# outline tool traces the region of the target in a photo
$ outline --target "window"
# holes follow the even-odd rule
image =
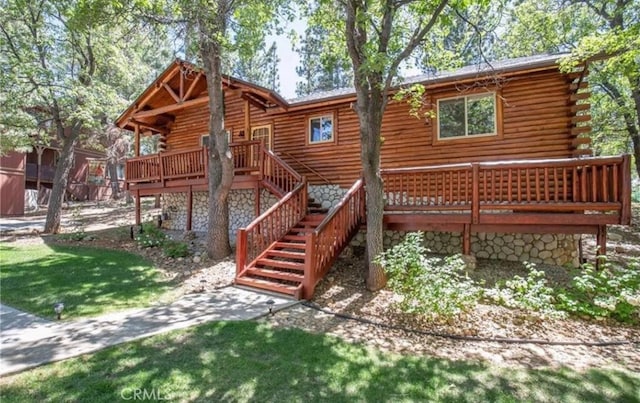
[[[209,137],[211,137],[207,134],[205,135],[201,135],[201,139],[200,144],[201,147],[208,147],[209,143]],[[232,138],[231,137],[231,131],[226,131],[227,135],[228,142],[231,143]]]
[[[208,147],[209,143],[209,135],[202,135],[201,138],[201,147]]]
[[[483,93],[485,94],[472,95],[461,97],[438,100],[438,139],[447,139],[467,137],[497,135],[497,118],[496,97],[495,93]]]
[[[309,125],[308,140],[309,144],[332,142],[334,141],[333,118],[333,114],[328,114],[330,115],[326,115],[315,117],[309,118]]]

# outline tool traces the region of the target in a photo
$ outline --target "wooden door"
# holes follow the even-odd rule
[[[256,126],[251,128],[251,140],[260,140],[263,144],[267,150],[271,151],[273,142],[272,135],[272,125],[267,125]],[[264,172],[266,173],[270,172],[271,167],[269,163],[265,162]],[[257,163],[259,156],[255,154],[251,156],[252,160]],[[252,150],[256,150],[253,147]]]

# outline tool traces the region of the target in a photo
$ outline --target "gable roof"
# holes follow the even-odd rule
[[[172,113],[196,105],[205,104],[209,101],[206,80],[203,69],[181,59],[176,59],[161,73],[116,120],[116,125],[125,129],[133,130],[135,125],[139,125],[143,128],[161,133],[167,132],[175,117]],[[277,93],[264,87],[223,74],[223,88],[231,90],[237,90],[241,92],[243,97],[258,107],[264,109],[271,107],[288,107],[287,101]]]
[[[191,106],[208,103],[208,94],[203,70],[183,60],[177,59],[166,68],[136,100],[133,104],[126,109],[115,122],[119,127],[133,130],[135,123],[143,128],[161,133],[168,132],[175,116],[171,113]],[[466,66],[456,70],[423,74],[405,78],[399,81],[394,88],[420,83],[429,86],[459,81],[485,78],[492,75],[504,75],[527,72],[542,69],[558,68],[558,60],[568,54],[544,54],[539,55],[509,59]],[[317,92],[305,96],[293,98],[287,100],[273,90],[239,79],[225,75],[222,80],[225,89],[240,91],[243,98],[261,109],[282,113],[292,109],[306,109],[321,103],[328,104],[343,102],[356,97],[354,87]]]
[[[399,81],[395,86],[396,88],[419,83],[426,85],[430,85],[445,82],[450,82],[469,79],[485,77],[491,75],[534,70],[540,68],[544,68],[557,67],[560,59],[568,54],[565,53],[561,54],[544,54],[518,58],[506,59],[494,62],[484,62],[479,64],[469,65],[455,70],[429,73],[407,77]],[[326,91],[316,92],[305,96],[293,98],[288,100],[290,106],[296,106],[319,101],[323,101],[350,96],[354,96],[356,92],[354,87],[348,87]]]

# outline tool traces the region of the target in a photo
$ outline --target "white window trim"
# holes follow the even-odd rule
[[[445,98],[441,98],[437,100],[437,137],[438,141],[443,141],[487,137],[498,136],[499,132],[497,101],[497,95],[495,91],[491,92],[481,93]],[[465,99],[465,120],[467,115],[468,98],[480,98],[488,95],[492,95],[493,99],[494,131],[493,133],[488,133],[468,135],[468,122],[465,121],[465,132],[464,136],[445,137],[441,137],[440,132],[440,102],[444,101],[461,99]]]
[[[326,114],[310,116],[307,121],[307,144],[314,145],[328,143],[335,143],[335,118],[333,113],[328,113]],[[312,141],[312,136],[311,121],[315,119],[322,119],[327,118],[331,119],[332,124],[332,128],[331,139],[327,140]]]
[[[268,129],[269,134],[268,135],[269,144],[266,144],[266,147],[270,150],[272,150],[273,135],[273,131],[272,124],[263,124],[265,125],[253,126],[250,129],[250,139],[254,141],[254,132],[261,129]]]

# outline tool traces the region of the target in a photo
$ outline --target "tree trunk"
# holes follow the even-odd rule
[[[110,180],[111,191],[111,200],[117,200],[120,198],[119,191],[119,182],[117,174],[117,161],[110,160],[108,163],[108,168]]]
[[[223,47],[214,39],[225,33],[225,14],[220,12],[217,16],[215,22],[208,21],[200,23],[200,49],[207,81],[210,117],[209,126],[209,181],[208,186],[209,196],[208,243],[208,256],[213,259],[221,259],[230,255],[231,251],[229,239],[228,195],[233,181],[233,162],[224,125],[224,95],[222,87],[221,56]],[[206,25],[207,22],[214,25]]]
[[[638,129],[640,126],[640,88],[637,87],[632,90],[632,97],[635,105],[636,115],[636,124],[631,128],[630,126],[629,134],[632,141],[633,147],[633,153],[635,160],[636,171],[640,179],[640,133]]]
[[[358,115],[360,124],[361,148],[361,160],[366,187],[367,227],[367,268],[366,287],[371,291],[381,290],[386,284],[387,280],[383,267],[374,261],[383,251],[383,215],[384,211],[383,184],[380,174],[381,136],[381,124],[384,111],[384,100],[382,92],[374,89],[367,94],[358,94]]]
[[[58,233],[60,230],[62,205],[64,201],[69,175],[74,157],[74,150],[79,137],[80,128],[75,126],[67,136],[59,135],[58,138],[62,139],[63,145],[59,160],[56,168],[53,185],[49,201],[44,230],[45,233]],[[58,129],[59,134],[64,131],[63,127]]]

